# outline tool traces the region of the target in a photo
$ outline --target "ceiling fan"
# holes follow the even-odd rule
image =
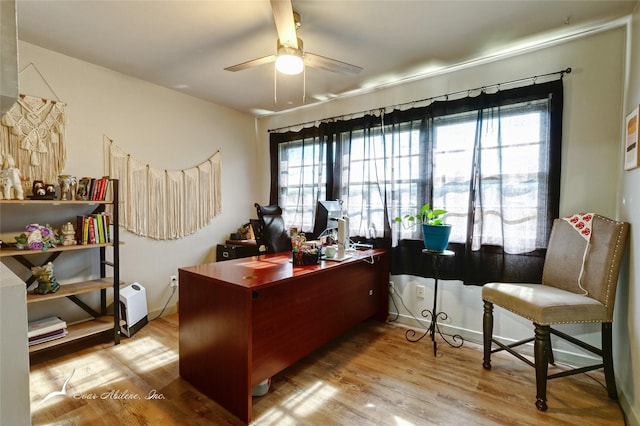
[[[302,72],[305,65],[347,75],[357,75],[363,68],[354,65],[308,52],[303,49],[303,41],[296,36],[296,31],[300,26],[300,15],[293,11],[291,0],[270,0],[278,35],[277,46],[277,53],[245,62],[225,68],[228,71],[240,71],[252,67],[271,63],[275,61],[277,70],[286,74],[298,74]]]

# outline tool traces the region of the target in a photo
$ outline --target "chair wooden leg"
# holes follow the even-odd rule
[[[549,343],[550,339],[550,326],[545,326],[534,324],[535,328],[534,353],[536,376],[536,387],[537,391],[536,400],[536,406],[539,411],[547,411],[546,394],[546,389],[548,369],[548,356],[550,347]]]
[[[551,338],[549,338],[548,347],[548,363],[551,365],[555,365],[555,361],[553,353]]]
[[[492,369],[491,368],[491,356],[492,342],[493,320],[493,304],[487,301],[482,301],[484,302],[483,325],[483,342],[484,348],[483,363],[483,367],[488,370]]]
[[[607,389],[609,397],[613,399],[618,399],[614,373],[612,349],[612,323],[602,323],[602,344],[603,364]]]

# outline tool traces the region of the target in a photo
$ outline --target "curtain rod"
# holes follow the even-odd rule
[[[413,101],[407,102],[385,107],[365,110],[354,113],[340,115],[317,120],[309,121],[301,123],[268,130],[268,133],[277,132],[283,130],[315,123],[318,122],[328,122],[348,117],[351,117],[372,112],[378,110],[385,110],[390,107],[394,109],[404,106],[416,104],[435,100],[439,98],[443,98],[448,99],[448,97],[465,93],[469,96],[471,92],[479,91],[483,92],[489,88],[498,88],[499,91],[501,85],[508,85],[525,81],[532,80],[534,85],[538,78],[551,76],[559,74],[561,79],[566,74],[570,74],[572,70],[569,66],[568,68],[559,71],[522,78],[500,83],[492,84],[472,89],[463,90]]]

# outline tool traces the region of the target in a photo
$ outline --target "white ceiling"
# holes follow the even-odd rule
[[[274,96],[274,67],[270,64],[237,72],[224,71],[225,67],[275,53],[277,35],[269,0],[241,0],[107,1],[17,0],[18,39],[231,108],[259,115],[295,108],[303,104],[304,77],[277,75],[277,103]],[[307,67],[305,105],[362,91],[499,54],[526,44],[555,40],[605,27],[631,12],[638,0],[620,1],[609,0],[569,1],[513,0],[494,1],[376,0],[293,0],[293,9],[301,15],[302,27],[297,31],[307,51],[363,67],[363,71],[355,77]]]

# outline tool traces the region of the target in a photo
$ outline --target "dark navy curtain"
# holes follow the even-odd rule
[[[480,285],[492,281],[513,281],[540,282],[543,262],[553,219],[559,216],[560,175],[562,136],[563,85],[560,80],[454,100],[435,102],[427,106],[370,115],[356,119],[331,122],[294,132],[271,133],[271,204],[286,204],[287,180],[283,171],[289,163],[282,160],[285,145],[310,141],[323,149],[307,150],[309,156],[322,153],[321,170],[304,174],[309,181],[294,188],[322,188],[293,202],[297,211],[313,211],[317,199],[339,199],[344,201],[352,221],[352,239],[392,248],[392,274],[408,274],[428,277],[433,276],[432,264],[422,252],[420,229],[407,230],[392,219],[426,202],[449,211],[446,221],[454,226],[449,247],[457,256],[443,260],[440,266],[440,276],[445,279],[460,279],[466,284]]]

